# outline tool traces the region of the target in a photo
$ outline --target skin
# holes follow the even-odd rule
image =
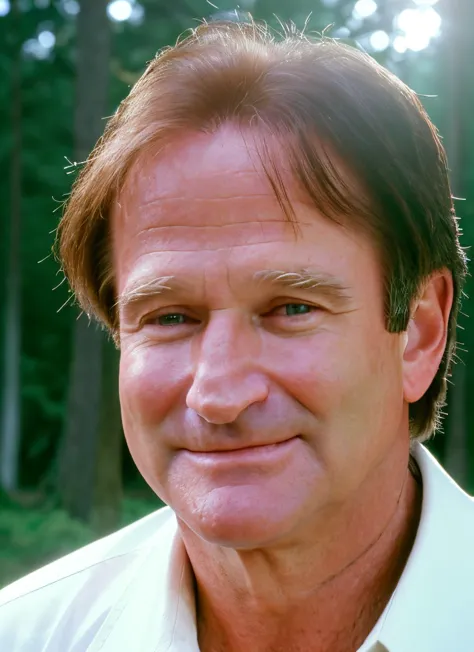
[[[384,328],[382,271],[374,246],[361,235],[327,220],[303,198],[290,178],[288,186],[299,228],[289,225],[251,151],[238,131],[227,125],[214,134],[186,133],[158,156],[149,151],[136,162],[118,198],[112,220],[113,248],[118,295],[121,351],[120,392],[125,436],[137,466],[154,491],[174,509],[195,575],[199,641],[202,651],[344,651],[357,649],[372,628],[395,587],[411,547],[419,518],[420,489],[408,471],[409,448],[408,405],[426,392],[442,357],[452,296],[450,273],[438,272],[421,289],[407,333],[391,334]],[[284,272],[290,280],[306,280],[305,287],[291,287],[277,279]]]

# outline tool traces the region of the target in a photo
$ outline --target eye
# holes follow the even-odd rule
[[[303,303],[287,303],[273,309],[270,314],[271,316],[284,317],[289,317],[306,315],[314,312],[317,308],[311,305]]]
[[[312,312],[314,309],[314,307],[307,304],[299,303],[288,303],[281,307],[280,309],[284,310],[285,317],[286,316],[303,315]]]
[[[270,310],[264,315],[266,327],[271,331],[284,334],[292,334],[310,332],[319,327],[325,312],[325,310],[319,306],[305,303],[304,302],[291,302],[281,303]]]
[[[154,316],[147,322],[149,323],[164,327],[178,326],[196,323],[196,320],[183,313],[177,312],[169,312],[171,313],[159,314]]]
[[[180,325],[186,323],[186,316],[181,313],[171,313],[169,314],[161,315],[156,318],[157,323],[162,326],[167,326]]]

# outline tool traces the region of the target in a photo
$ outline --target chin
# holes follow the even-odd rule
[[[245,549],[262,548],[285,538],[296,525],[297,516],[292,506],[275,500],[274,496],[267,496],[255,491],[255,487],[234,487],[215,488],[201,500],[197,500],[191,509],[187,506],[176,510],[178,518],[185,526],[207,542],[224,547],[236,549]]]

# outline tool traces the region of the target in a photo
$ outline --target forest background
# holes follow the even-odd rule
[[[80,162],[87,157],[106,122],[155,53],[202,20],[242,20],[250,13],[281,31],[280,22],[347,41],[370,53],[417,91],[443,137],[450,161],[452,188],[463,231],[462,244],[469,249],[474,241],[474,1],[465,0],[239,0],[239,5],[221,0],[0,0],[0,197],[0,445],[0,585],[159,507],[160,503],[138,474],[124,443],[117,397],[117,353],[102,331],[78,314],[51,250],[62,207]],[[428,445],[465,490],[474,494],[474,400],[474,294],[469,276],[459,331],[460,349],[451,380],[443,430]]]

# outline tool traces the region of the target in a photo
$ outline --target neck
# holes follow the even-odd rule
[[[181,524],[184,540],[196,578],[198,630],[200,649],[204,652],[239,652],[250,649],[254,652],[294,652],[311,649],[315,652],[346,652],[358,649],[377,621],[390,598],[404,568],[416,534],[421,506],[421,490],[406,467],[383,500],[374,491],[373,482],[362,492],[362,499],[341,508],[335,513],[314,519],[304,537],[298,536],[293,541],[260,550],[237,550],[219,547],[202,540]]]

